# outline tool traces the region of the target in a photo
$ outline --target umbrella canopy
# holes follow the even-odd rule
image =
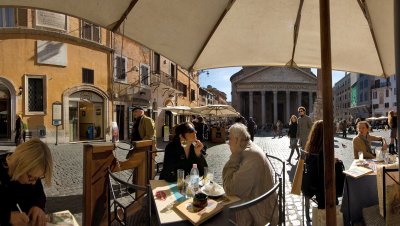
[[[161,110],[170,111],[177,114],[182,115],[193,115],[192,108],[187,106],[168,106],[166,107],[160,108]]]
[[[195,113],[211,117],[237,117],[241,115],[231,106],[229,105],[205,105],[207,106],[196,107],[192,108],[192,111]]]
[[[125,23],[124,35],[158,52],[187,69],[200,69],[233,66],[269,65],[273,66],[296,65],[302,67],[321,67],[319,13],[319,0],[278,0],[179,0],[157,1],[120,0],[116,1],[96,0],[65,0],[1,0],[0,6],[23,6],[44,9],[63,13],[85,19],[103,27],[116,31]],[[394,74],[393,0],[335,0],[330,3],[331,21],[332,69],[350,71],[382,76]]]

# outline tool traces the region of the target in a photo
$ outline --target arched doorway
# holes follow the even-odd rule
[[[16,93],[13,86],[11,82],[4,78],[0,76],[0,140],[12,140],[13,133],[12,132],[15,126],[16,106]]]
[[[71,94],[69,100],[69,123],[70,141],[100,140],[104,139],[103,133],[104,129],[104,125],[103,121],[104,113],[103,104],[104,100],[100,96],[93,92],[87,91],[82,91]]]

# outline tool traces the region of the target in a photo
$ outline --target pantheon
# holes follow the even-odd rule
[[[312,73],[310,69],[289,67],[243,67],[243,69],[231,76],[232,92],[232,106],[246,118],[252,117],[259,127],[273,124],[280,120],[285,124],[289,123],[289,119],[292,114],[298,116],[297,109],[300,106],[304,106],[307,110],[307,114],[312,114],[313,104],[317,95],[317,79],[316,75]]]

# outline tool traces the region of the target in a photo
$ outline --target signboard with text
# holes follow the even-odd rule
[[[62,123],[62,103],[60,102],[54,102],[52,105],[52,125],[57,126],[61,125]]]

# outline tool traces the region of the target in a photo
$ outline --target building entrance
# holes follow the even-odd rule
[[[104,116],[103,101],[105,100],[95,93],[88,91],[81,91],[75,93],[70,96],[69,101],[69,119],[70,141],[100,140],[104,139],[104,129],[103,120]]]
[[[11,120],[10,101],[10,93],[7,87],[1,84],[0,85],[0,139],[11,139]]]

